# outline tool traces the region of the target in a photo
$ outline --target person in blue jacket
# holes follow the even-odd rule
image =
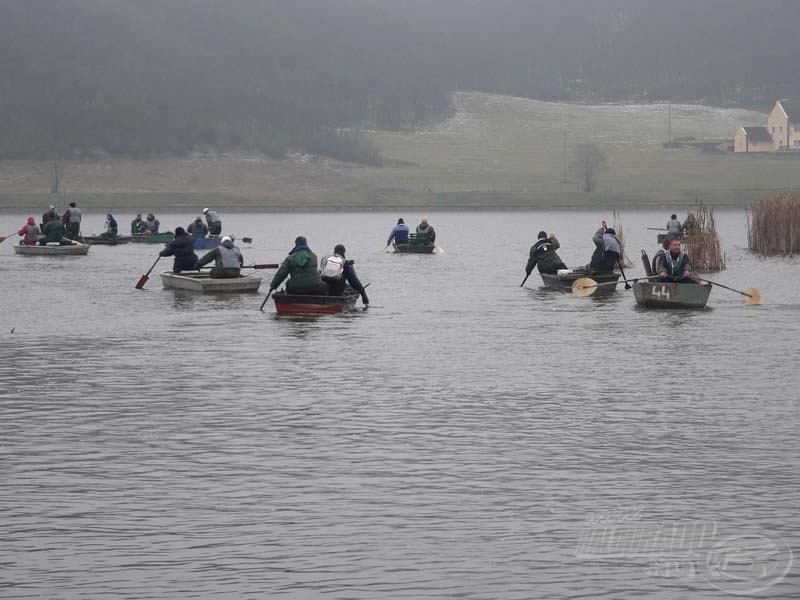
[[[198,259],[194,251],[192,237],[181,227],[176,227],[174,238],[159,254],[161,257],[174,256],[173,267],[173,273],[179,273],[182,271],[187,271],[194,270]]]
[[[399,218],[397,224],[391,232],[387,242],[387,246],[394,242],[395,245],[400,244],[407,244],[409,241],[409,227],[404,223],[404,219]]]

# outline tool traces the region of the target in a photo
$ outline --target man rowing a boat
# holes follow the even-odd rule
[[[596,232],[593,237],[593,241],[596,247],[588,266],[589,272],[611,272],[619,262],[622,254],[621,244],[614,229],[607,226],[606,221],[602,221],[601,227]]]
[[[240,275],[240,271],[244,263],[242,254],[238,247],[234,245],[232,238],[228,236],[224,236],[221,240],[220,245],[206,254],[205,256],[196,263],[195,268],[199,269],[213,260],[216,265],[211,269],[210,278],[238,278]]]
[[[436,234],[434,229],[424,217],[416,228],[416,239],[418,243],[427,243],[434,244],[436,239]]]
[[[173,272],[178,273],[186,271],[194,270],[197,257],[194,252],[193,241],[186,231],[181,227],[177,227],[172,241],[159,254],[160,257],[174,256]]]
[[[204,208],[203,213],[205,215],[210,234],[213,236],[220,236],[222,229],[222,224],[221,217],[217,211],[208,208]]]
[[[400,218],[397,222],[397,225],[393,228],[387,241],[387,247],[394,242],[395,245],[402,244],[407,244],[409,241],[409,227],[404,223],[404,219]]]
[[[681,242],[679,238],[672,238],[669,243],[669,248],[663,255],[660,260],[658,266],[658,277],[657,281],[660,283],[698,283],[692,278],[691,263],[688,254],[682,251],[681,246]]]
[[[361,295],[362,301],[365,306],[369,304],[369,300],[365,290],[365,286],[361,283],[356,274],[354,267],[354,261],[345,259],[346,249],[344,245],[340,244],[335,246],[333,255],[323,257],[321,264],[321,277],[324,282],[328,284],[330,296],[343,296],[348,284]]]
[[[131,223],[131,234],[142,234],[146,226],[145,222],[142,218],[142,213],[137,213],[135,219]]]
[[[547,235],[546,231],[539,231],[537,242],[531,247],[528,260],[525,271],[528,277],[536,266],[540,273],[551,274],[555,275],[559,269],[568,269],[556,252],[560,245],[554,234]]]
[[[322,281],[318,267],[318,260],[316,256],[310,249],[304,236],[298,236],[295,241],[295,245],[274,276],[270,284],[270,290],[276,290],[287,277],[286,289],[289,294],[323,296],[328,295],[328,286]]]
[[[683,224],[678,219],[676,214],[672,214],[669,222],[667,223],[666,228],[668,236],[673,237],[680,237],[683,232]]]
[[[155,234],[159,233],[160,222],[152,212],[148,213],[146,221],[144,223],[144,228],[143,233],[148,235]]]
[[[199,215],[187,228],[188,233],[191,235],[192,239],[203,239],[209,233],[209,228],[203,222]]]

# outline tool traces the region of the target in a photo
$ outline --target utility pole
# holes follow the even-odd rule
[[[564,184],[568,183],[567,172],[567,134],[565,129],[563,132],[562,164],[563,168],[562,179],[560,183]]]
[[[671,123],[671,103],[668,103],[668,142],[670,143],[672,142]]]

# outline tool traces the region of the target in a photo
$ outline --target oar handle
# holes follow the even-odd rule
[[[714,282],[695,275],[694,277],[699,280],[710,284],[716,286],[735,292],[752,299],[753,295],[727,286],[725,285]]]
[[[148,271],[146,272],[145,277],[149,277],[150,274],[156,266],[157,264],[160,260],[161,256],[159,255],[156,259],[155,261]]]
[[[263,264],[258,264],[248,265],[241,268],[256,269],[277,269],[280,265],[276,263],[265,263]]]
[[[523,287],[530,275],[530,273],[527,273],[525,277],[520,285],[520,287]]]
[[[649,230],[656,231],[668,231],[664,228],[653,228],[648,227],[645,229]]]

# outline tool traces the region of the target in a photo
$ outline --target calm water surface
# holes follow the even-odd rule
[[[588,512],[640,505],[643,521],[714,519],[721,528],[754,527],[775,531],[800,553],[800,487],[798,431],[798,260],[757,260],[746,252],[744,213],[717,214],[730,267],[715,278],[734,287],[757,286],[766,300],[762,307],[746,307],[738,295],[715,288],[706,311],[652,312],[638,310],[630,291],[588,300],[543,290],[536,274],[520,289],[528,249],[540,228],[558,234],[567,264],[586,263],[592,251],[591,236],[604,214],[554,213],[225,215],[225,230],[255,239],[242,247],[247,261],[279,262],[301,233],[320,257],[342,241],[368,288],[372,306],[347,316],[289,320],[257,311],[264,294],[214,298],[165,290],[154,275],[143,292],[132,288],[155,258],[156,246],[93,247],[85,258],[44,259],[14,256],[8,240],[0,248],[4,258],[0,321],[0,477],[0,596],[8,598],[477,598],[725,598],[703,578],[664,578],[647,574],[648,558],[585,559],[575,555]],[[446,252],[435,256],[398,256],[380,252],[396,217],[429,217]],[[642,274],[637,251],[657,249],[648,226],[663,226],[668,214],[630,212],[623,215],[635,274]],[[758,598],[798,597],[798,560],[787,577]],[[195,215],[160,215],[163,226],[186,225]],[[102,217],[88,215],[83,231],[102,231]],[[27,215],[5,216],[3,230],[17,229]]]

